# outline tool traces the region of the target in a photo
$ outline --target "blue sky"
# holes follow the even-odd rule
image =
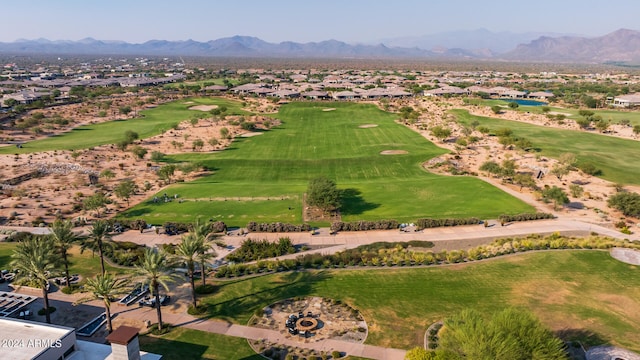
[[[619,0],[612,2],[597,0],[547,0],[525,1],[501,0],[322,0],[200,0],[24,0],[7,2],[1,0],[0,41],[43,38],[54,40],[77,40],[88,37],[104,40],[122,40],[138,43],[153,39],[205,41],[235,35],[255,36],[270,42],[291,41],[304,42],[334,39],[352,43],[374,43],[389,38],[426,35],[440,32],[484,28],[492,31],[569,33],[593,36],[603,35],[621,28],[640,29],[640,0]]]

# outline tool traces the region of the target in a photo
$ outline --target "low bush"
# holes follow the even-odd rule
[[[529,221],[545,219],[553,219],[556,217],[552,214],[548,213],[524,213],[515,215],[510,215],[504,214],[499,216],[499,220],[502,222],[512,222]]]
[[[296,252],[296,250],[289,238],[280,238],[277,243],[269,241],[265,239],[260,241],[251,239],[244,240],[239,249],[227,256],[227,260],[234,262],[246,262],[268,258],[278,257],[287,254],[291,254]]]
[[[480,224],[481,220],[477,218],[464,218],[460,219],[418,219],[415,224],[420,228],[430,228],[441,227],[454,226],[471,225]]]
[[[247,230],[251,232],[265,232],[269,233],[278,232],[307,232],[311,230],[311,226],[307,224],[297,225],[290,224],[277,222],[275,223],[265,223],[249,222],[247,225]]]
[[[347,222],[334,222],[331,226],[331,231],[335,232],[340,231],[357,231],[380,230],[385,230],[396,229],[399,227],[399,223],[395,220],[363,221]]]
[[[48,309],[48,313],[51,314],[55,312],[56,311],[56,307],[52,306],[49,306]],[[44,308],[40,308],[42,309],[38,310],[37,314],[41,316],[44,316],[45,314],[46,313]]]

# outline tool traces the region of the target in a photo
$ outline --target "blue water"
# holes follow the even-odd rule
[[[501,100],[508,102],[514,102],[522,106],[543,106],[548,104],[549,103],[533,100],[521,99],[503,98],[498,99]]]

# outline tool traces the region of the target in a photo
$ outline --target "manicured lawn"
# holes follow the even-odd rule
[[[168,334],[159,337],[146,335],[140,337],[140,345],[142,350],[149,352],[163,355],[163,359],[168,360],[203,359],[234,360],[262,360],[263,358],[255,353],[248,344],[247,340],[241,338],[222,335],[184,328],[175,328]],[[349,356],[345,360],[369,360],[365,358]]]
[[[188,119],[194,114],[201,113],[197,110],[189,110],[190,107],[198,105],[223,105],[227,107],[227,114],[244,114],[240,102],[219,98],[198,98],[194,99],[186,99],[161,105],[155,108],[140,111],[141,117],[127,120],[116,120],[92,125],[80,126],[66,133],[40,140],[25,143],[21,149],[13,147],[0,147],[0,154],[28,153],[55,150],[68,150],[83,149],[106,144],[114,144],[124,139],[124,133],[129,130],[137,132],[141,138],[151,137],[169,129],[175,124]]]
[[[345,221],[392,218],[401,221],[412,221],[422,217],[496,217],[503,213],[516,213],[532,211],[531,207],[487,184],[470,177],[445,177],[432,174],[422,168],[421,163],[446,152],[409,129],[394,122],[398,115],[384,112],[369,104],[331,103],[332,111],[324,111],[329,105],[325,103],[292,103],[282,107],[276,117],[282,120],[282,125],[255,137],[236,139],[230,148],[218,154],[190,153],[170,157],[169,161],[184,162],[198,162],[213,170],[213,175],[188,183],[174,185],[158,194],[178,195],[187,202],[157,203],[145,202],[124,213],[124,217],[143,218],[154,223],[178,219],[188,222],[200,215],[225,221],[228,225],[245,226],[248,220],[271,222],[275,221],[302,222],[302,198],[310,178],[323,175],[336,180],[338,187],[345,190],[345,206],[340,210]],[[407,153],[398,155],[380,155],[384,150],[401,150]],[[362,128],[373,123],[376,127]]]
[[[90,250],[88,250],[81,254],[79,246],[74,246],[70,251],[70,265],[69,269],[71,274],[79,274],[86,278],[87,277],[92,277],[100,273],[100,260],[97,254],[93,255]],[[12,243],[0,242],[0,269],[10,269],[11,256],[17,244],[18,243]],[[106,263],[105,264],[105,270],[113,274],[122,274],[127,272],[127,269],[115,268]]]
[[[168,360],[205,359],[232,360],[261,360],[263,358],[255,353],[248,344],[246,339],[182,328],[175,328],[170,333],[160,337],[146,335],[140,337],[140,345],[142,350],[163,355],[163,359]]]
[[[630,124],[633,125],[640,124],[640,111],[632,111],[612,110],[608,109],[604,110],[598,109],[588,109],[589,111],[593,111],[596,115],[600,115],[605,120],[610,120],[613,125],[623,119],[629,120]],[[578,119],[583,117],[579,115],[579,109],[565,108],[550,106],[550,112],[554,112],[568,114],[567,117],[571,119]],[[508,102],[503,100],[496,100],[468,99],[469,103],[479,105],[490,107],[494,105],[508,106]],[[544,113],[541,106],[528,106],[520,105],[516,110],[521,112]],[[508,111],[512,111],[510,108]]]
[[[504,128],[511,128],[515,135],[524,137],[530,140],[536,148],[540,148],[541,154],[556,158],[561,154],[569,152],[575,154],[579,162],[590,162],[603,172],[601,177],[612,182],[627,184],[640,184],[640,142],[580,131],[558,129],[540,126],[514,121],[504,120],[470,115],[467,110],[453,110],[452,113],[456,115],[459,121],[465,124],[469,124],[476,119],[482,126],[486,126],[493,130]]]
[[[481,311],[495,311],[508,306],[520,306],[530,309],[549,327],[556,331],[564,331],[567,338],[579,339],[593,345],[606,342],[640,351],[640,268],[616,261],[603,251],[555,251],[531,253],[470,264],[441,267],[381,270],[372,269],[364,270],[290,272],[220,283],[220,292],[206,298],[212,316],[245,324],[254,311],[282,299],[297,296],[321,296],[342,300],[361,311],[371,331],[366,343],[407,349],[422,344],[425,329],[432,323],[464,308],[474,308]]]

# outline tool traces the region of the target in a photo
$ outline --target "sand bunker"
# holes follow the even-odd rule
[[[408,154],[408,152],[404,150],[385,150],[379,153],[382,155],[395,155],[404,154]]]
[[[195,103],[193,101],[189,101],[182,103],[186,105],[193,104]]]
[[[376,124],[362,124],[364,125],[360,125],[359,128],[373,128],[379,126]]]
[[[260,132],[248,132],[250,133],[245,133],[240,135],[241,137],[245,137],[246,138],[261,135],[264,133]]]
[[[197,110],[205,112],[208,111],[218,108],[218,106],[216,105],[197,105],[199,106],[194,106],[189,108],[189,110]]]
[[[640,251],[635,250],[631,249],[619,248],[613,248],[611,251],[611,256],[616,259],[623,262],[634,265],[640,265]]]
[[[323,111],[327,112],[328,111],[333,111],[337,109],[333,108],[325,108],[321,111]]]

